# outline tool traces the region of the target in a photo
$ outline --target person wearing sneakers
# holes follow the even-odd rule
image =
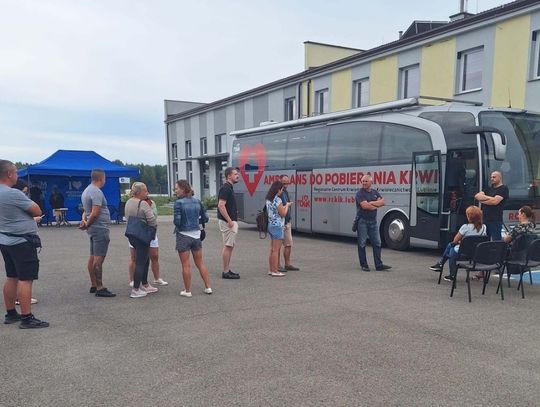
[[[366,272],[370,271],[367,261],[365,246],[368,236],[372,246],[374,261],[376,270],[390,270],[391,267],[383,264],[381,257],[381,241],[376,218],[377,214],[377,209],[385,205],[384,199],[377,190],[372,188],[372,179],[371,175],[367,174],[361,178],[362,188],[356,194],[357,213],[359,218],[357,233],[358,241],[358,255],[361,269]]]
[[[78,229],[87,231],[90,241],[90,255],[87,266],[91,282],[90,293],[95,293],[95,297],[115,297],[116,295],[103,286],[102,278],[103,272],[103,265],[107,253],[110,240],[109,234],[110,214],[105,196],[101,190],[106,182],[106,176],[104,170],[100,169],[95,169],[91,171],[91,183],[86,187],[81,196],[81,200],[84,210],[81,221]]]
[[[290,206],[284,218],[284,228],[283,251],[284,267],[279,266],[279,261],[280,257],[278,253],[278,271],[282,272],[293,271],[297,271],[301,269],[292,265],[290,260],[291,256],[291,251],[293,243],[292,236],[291,214],[291,210]],[[287,188],[290,183],[290,178],[286,175],[281,175],[280,180],[283,184],[283,192],[280,197],[283,203],[286,204],[291,201],[288,193]]]
[[[4,302],[7,313],[4,320],[5,324],[19,323],[20,329],[44,328],[48,327],[50,323],[35,318],[31,310],[32,282],[38,279],[39,261],[37,254],[37,248],[23,236],[37,235],[37,225],[36,220],[42,213],[38,205],[32,201],[22,192],[11,187],[17,182],[17,170],[15,165],[7,160],[0,160],[0,250],[4,259],[7,278],[4,284],[3,291]],[[16,297],[20,302],[21,315],[16,310],[15,305]]]
[[[178,198],[174,206],[174,221],[176,237],[176,249],[178,252],[182,267],[182,275],[185,289],[180,292],[181,296],[188,297],[192,297],[191,284],[190,251],[195,264],[204,283],[204,293],[208,294],[212,294],[208,270],[203,261],[203,254],[201,236],[200,224],[209,222],[208,216],[206,210],[199,199],[193,197],[193,192],[189,183],[185,180],[180,180],[176,182],[175,193]]]
[[[459,249],[462,239],[467,236],[487,236],[487,228],[483,221],[482,211],[477,206],[471,205],[466,210],[467,224],[462,225],[452,241],[447,246],[441,258],[437,263],[430,267],[430,269],[436,272],[441,272],[447,260],[449,263],[449,274],[443,278],[446,281],[453,281],[457,272],[457,260],[459,256]],[[483,274],[479,273],[472,278],[483,277]]]
[[[236,199],[234,194],[233,185],[239,182],[239,175],[238,170],[232,167],[227,167],[224,172],[225,182],[220,189],[218,195],[218,208],[217,215],[219,228],[222,234],[223,242],[224,246],[222,252],[223,269],[222,276],[223,279],[240,279],[239,274],[235,273],[230,270],[230,263],[238,229],[238,225],[237,221],[238,217]]]
[[[130,245],[135,249],[135,268],[133,278],[133,286],[130,296],[132,298],[139,298],[144,297],[149,293],[154,293],[159,290],[155,287],[151,286],[148,281],[149,261],[149,252],[150,246],[148,242],[144,242],[136,238],[128,237]],[[144,219],[147,224],[157,230],[157,220],[151,207],[145,200],[148,196],[148,191],[146,185],[141,182],[134,182],[131,188],[130,199],[126,202],[125,209],[125,214],[126,218],[133,217]]]
[[[160,286],[167,286],[168,282],[164,281],[160,276],[159,253],[159,244],[157,234],[155,239],[150,242],[149,254],[150,262],[150,268],[152,272],[153,276],[153,284]],[[128,267],[129,277],[130,283],[130,287],[133,287],[133,277],[135,269],[136,259],[136,252],[134,247],[129,243],[130,251],[130,259]],[[158,215],[157,206],[154,201],[147,197],[145,200],[151,207],[155,217],[157,218]]]
[[[269,275],[275,277],[281,277],[286,275],[278,270],[279,256],[279,251],[284,239],[284,227],[285,217],[292,203],[292,202],[283,203],[280,197],[283,193],[284,189],[284,185],[281,181],[277,180],[272,183],[266,196],[266,208],[268,216],[268,233],[271,239],[270,241],[269,262]]]

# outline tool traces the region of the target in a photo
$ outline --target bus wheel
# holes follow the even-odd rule
[[[410,238],[410,230],[408,220],[401,213],[393,213],[388,216],[385,221],[383,230],[384,240],[387,246],[388,247],[394,250],[405,250],[409,248]]]

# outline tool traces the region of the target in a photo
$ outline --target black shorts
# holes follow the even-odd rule
[[[36,247],[31,244],[32,243],[25,242],[12,246],[0,245],[0,250],[4,259],[7,277],[12,278],[16,278],[22,281],[38,280],[39,262]]]

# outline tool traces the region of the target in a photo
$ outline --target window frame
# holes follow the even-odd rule
[[[420,64],[419,63],[410,65],[400,68],[400,92],[401,98],[419,97],[420,91]],[[411,80],[409,80],[410,72],[416,69],[418,81],[417,79],[418,86],[414,94],[408,94],[407,86]]]
[[[178,159],[178,152],[177,143],[172,143],[171,147],[172,159]]]
[[[531,80],[536,80],[540,79],[540,30],[534,30],[532,33],[531,47],[532,46],[531,52],[532,58],[531,62],[530,77]]]
[[[477,47],[457,52],[457,57],[459,69],[458,70],[458,83],[457,94],[463,94],[471,92],[481,91],[484,88],[482,87],[484,76],[484,65],[483,61],[484,51],[484,45]],[[482,53],[482,61],[480,69],[481,75],[480,86],[466,89],[463,87],[467,84],[466,71],[466,61],[469,56],[478,53]]]
[[[200,148],[201,156],[209,155],[208,154],[208,146],[207,137],[201,137],[200,140]]]
[[[193,163],[190,161],[186,161],[186,177],[189,183],[189,184],[193,186]]]
[[[370,77],[366,77],[361,79],[354,81],[354,108],[369,106],[370,90]],[[367,95],[365,102],[362,97],[362,90],[364,87],[365,84],[367,88],[366,96]]]
[[[294,120],[296,118],[297,114],[296,97],[289,97],[284,100],[284,121]],[[290,106],[292,103],[292,109]]]
[[[192,145],[191,140],[186,140],[185,143],[185,158],[191,158],[192,156]]]
[[[329,90],[328,88],[324,88],[319,90],[315,92],[315,114],[319,115],[327,113],[329,113],[330,109],[329,102]]]
[[[215,137],[215,152],[216,154],[223,153],[225,148],[224,144],[226,133],[222,133],[220,134],[216,134]]]

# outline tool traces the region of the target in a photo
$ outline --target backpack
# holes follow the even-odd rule
[[[262,210],[259,210],[257,214],[256,219],[257,229],[259,233],[259,238],[262,239],[266,238],[268,229],[268,215],[266,205],[265,205]]]

